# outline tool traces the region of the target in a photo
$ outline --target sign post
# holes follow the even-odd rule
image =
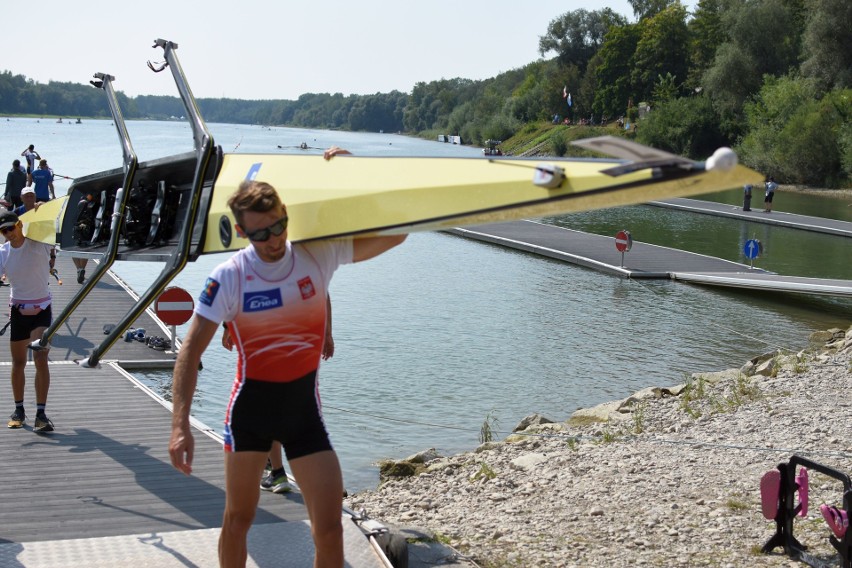
[[[624,268],[624,253],[629,252],[632,247],[632,238],[628,230],[620,230],[616,235],[615,240],[615,244],[616,248],[621,254],[621,267]]]
[[[750,269],[753,269],[753,263],[754,259],[759,257],[762,253],[762,245],[760,241],[756,239],[748,239],[745,244],[743,251],[745,255],[750,261]]]
[[[155,303],[155,312],[158,318],[171,327],[172,345],[177,352],[176,335],[176,326],[184,324],[191,318],[194,308],[194,302],[192,296],[184,289],[177,287],[170,287],[163,291],[157,299]]]

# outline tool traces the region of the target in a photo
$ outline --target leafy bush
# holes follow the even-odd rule
[[[852,116],[852,89],[838,89],[828,92],[820,99],[814,80],[788,77],[777,79],[768,77],[756,100],[746,105],[748,132],[740,147],[740,153],[744,163],[758,170],[775,176],[777,180],[789,183],[835,186],[847,184],[852,176],[849,123]]]
[[[567,142],[561,132],[555,134],[550,137],[550,143],[552,152],[555,156],[560,157],[565,156],[568,146]]]
[[[637,137],[639,142],[667,151],[695,159],[706,159],[719,147],[728,144],[720,129],[720,121],[709,98],[705,96],[699,95],[694,97],[673,99],[654,108],[641,123]]]

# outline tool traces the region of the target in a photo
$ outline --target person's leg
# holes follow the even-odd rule
[[[40,418],[45,422],[49,423],[46,416],[45,411],[50,383],[50,374],[48,360],[49,349],[41,349],[43,350],[33,351],[33,360],[35,368],[35,386],[37,410],[36,421]],[[30,343],[41,339],[47,327],[38,327],[31,332]],[[48,430],[53,430],[51,424]]]
[[[340,466],[335,451],[327,450],[290,460],[290,466],[303,497],[308,511],[316,551],[314,564],[315,568],[340,567],[344,564],[343,545],[342,508],[343,485]]]
[[[85,280],[85,269],[87,265],[88,259],[84,258],[80,258],[74,257],[72,260],[77,270],[77,279],[78,283],[82,284]]]
[[[270,491],[276,493],[287,493],[292,491],[283,461],[282,448],[280,441],[274,441],[271,449],[268,455],[269,467],[269,471],[264,473],[260,483],[260,488],[265,491]]]
[[[225,474],[226,500],[222,528],[219,541],[219,559],[221,568],[245,567],[247,556],[246,538],[255,515],[260,492],[257,480],[260,478],[266,461],[268,452],[243,451],[245,452],[225,452]]]
[[[10,348],[12,359],[11,382],[13,397],[13,402],[24,401],[25,382],[25,368],[27,361],[29,339],[14,341],[10,341]]]
[[[273,471],[284,468],[283,460],[282,447],[280,441],[274,441],[271,449],[269,453],[269,459],[272,470]]]

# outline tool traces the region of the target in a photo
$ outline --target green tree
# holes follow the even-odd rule
[[[848,158],[848,127],[852,114],[852,89],[836,89],[822,96],[815,80],[786,76],[779,78],[769,78],[753,102],[748,103],[745,108],[748,132],[739,148],[742,159],[746,164],[785,182],[835,186],[847,183],[852,175]]]
[[[643,121],[637,137],[638,141],[668,151],[695,159],[706,159],[718,148],[728,143],[720,127],[720,122],[709,97],[702,95],[676,98],[655,106]]]
[[[635,17],[640,21],[647,18],[652,18],[666,9],[674,5],[679,4],[679,0],[628,0],[634,12]]]
[[[688,23],[690,38],[690,70],[686,82],[690,89],[701,87],[701,77],[713,63],[717,48],[729,38],[723,19],[723,14],[730,9],[731,0],[699,0],[692,18]]]
[[[675,99],[680,89],[675,77],[670,73],[667,72],[665,76],[659,74],[653,89],[653,99],[655,106]]]
[[[803,39],[805,60],[801,67],[803,75],[817,79],[823,89],[829,90],[834,87],[847,88],[852,87],[852,3],[848,0],[815,0],[811,19],[808,23]]]
[[[636,23],[623,26],[611,29],[597,55],[596,64],[593,70],[593,80],[597,87],[595,91],[593,105],[593,112],[597,114],[605,114],[609,116],[622,116],[626,110],[628,101],[635,93],[630,79],[637,45],[640,39],[640,28]]]
[[[609,8],[589,12],[584,9],[579,9],[566,13],[550,22],[546,34],[539,39],[539,51],[542,56],[555,51],[559,60],[564,66],[573,65],[583,71],[591,58],[602,45],[604,37],[611,27],[625,25],[626,19]]]
[[[765,76],[776,77],[785,75],[798,66],[799,47],[802,29],[796,25],[800,21],[798,0],[755,0],[748,2],[732,4],[722,17],[730,39],[717,48],[712,66],[703,74],[702,85],[713,100],[723,120],[729,125],[728,136],[733,139],[740,135],[743,109],[746,102],[760,90]]]
[[[667,7],[652,17],[648,17],[639,22],[640,36],[633,59],[632,78],[635,100],[646,100],[652,97],[655,82],[658,76],[669,74],[683,82],[687,75],[688,67],[689,34],[686,22],[687,12],[681,4],[677,3]]]
[[[739,114],[748,98],[760,88],[761,82],[761,76],[753,58],[741,50],[734,43],[728,42],[719,47],[716,53],[714,64],[704,75],[703,80],[704,89],[710,96],[721,111],[735,115]]]

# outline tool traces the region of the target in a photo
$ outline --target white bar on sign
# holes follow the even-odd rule
[[[192,311],[194,307],[192,302],[158,302],[157,307],[157,311]]]

